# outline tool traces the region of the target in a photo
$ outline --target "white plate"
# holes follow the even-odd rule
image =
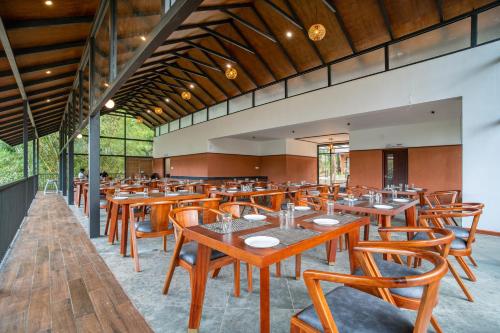
[[[178,193],[167,193],[166,196],[177,196],[180,194]]]
[[[351,198],[353,199],[347,198],[343,199],[347,201],[352,201],[353,202],[359,200],[356,198]]]
[[[263,189],[263,187],[255,187],[256,190]]]
[[[135,192],[135,194],[139,194],[142,195],[146,193],[144,192]]]
[[[393,202],[398,202],[405,203],[409,202],[409,200],[404,198],[396,198],[391,200],[395,201]]]
[[[228,190],[225,192],[230,193],[235,193],[238,191],[236,190]]]
[[[265,215],[255,214],[248,214],[243,216],[244,219],[252,221],[261,221],[266,219],[266,217]]]
[[[313,222],[316,224],[324,226],[330,226],[338,224],[339,222],[338,220],[327,218],[318,218],[313,220]]]
[[[114,199],[121,200],[128,199],[128,197],[121,196],[117,196],[115,197],[114,198]]]
[[[176,192],[182,193],[186,193],[190,191],[183,189],[181,189]]]
[[[295,210],[300,211],[307,211],[311,209],[310,207],[306,206],[295,206]]]
[[[246,245],[256,248],[268,248],[273,247],[279,244],[280,242],[278,238],[267,236],[254,236],[252,237],[246,238],[244,241]]]
[[[415,188],[411,188],[416,191],[421,191],[422,189],[423,188],[413,187]]]
[[[387,210],[389,209],[393,209],[393,207],[389,205],[377,204],[372,206],[374,207],[374,208]]]
[[[230,188],[228,189],[230,190],[237,190],[237,187],[232,187]]]
[[[412,189],[408,189],[407,192],[417,192],[417,190]]]

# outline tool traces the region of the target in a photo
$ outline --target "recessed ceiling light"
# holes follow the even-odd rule
[[[293,35],[294,34],[290,31],[287,31],[285,34],[287,38],[291,38]]]
[[[51,72],[52,71],[48,70],[44,73],[49,74],[51,74]]]
[[[171,101],[170,100],[169,98],[165,98],[165,100],[167,103]]]
[[[147,113],[151,113],[151,110],[147,109]]]
[[[192,90],[194,88],[194,84],[190,84],[189,86]]]
[[[104,82],[104,86],[107,87],[109,87],[109,84],[106,82]]]
[[[83,136],[80,132],[77,136],[78,139],[82,139]]]
[[[110,109],[114,108],[115,104],[113,100],[111,99],[107,101],[105,105],[106,108],[109,109]]]
[[[53,1],[49,0],[46,0],[44,3],[46,4],[44,5],[51,6],[53,5]]]
[[[51,102],[51,99],[47,99],[46,101],[47,103]]]
[[[232,67],[231,64],[226,64],[227,69],[228,68],[231,68]]]
[[[146,37],[143,35],[141,35],[140,38],[142,41],[146,41]]]

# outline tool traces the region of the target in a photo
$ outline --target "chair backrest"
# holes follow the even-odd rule
[[[350,194],[354,195],[354,197],[360,197],[365,194],[369,194],[368,193],[371,189],[371,188],[367,186],[357,185],[356,186],[348,187],[346,190],[347,193]]]
[[[183,200],[178,202],[178,207],[183,207],[196,206],[218,210],[220,204],[221,198],[206,198],[204,199]],[[213,221],[215,217],[214,212],[209,210],[207,211],[203,211],[202,217],[203,221],[203,224],[214,222]]]
[[[419,286],[423,286],[424,288],[413,332],[418,333],[426,333],[431,319],[432,311],[437,303],[438,292],[440,280],[447,272],[447,262],[439,255],[428,251],[413,249],[415,250],[361,246],[357,246],[352,250],[357,259],[367,276],[355,276],[338,273],[309,270],[304,272],[303,277],[317,314],[325,332],[339,332],[319,282],[324,281],[354,286],[360,286],[376,288],[380,298],[396,306],[391,294],[388,288],[403,288]],[[373,257],[372,253],[415,257],[429,262],[434,266],[431,270],[416,276],[392,277],[382,277]]]
[[[273,211],[277,211],[281,210],[281,206],[283,203],[285,199],[285,192],[275,192],[271,193],[257,194],[250,196],[250,198],[252,203],[267,207],[273,210]]]
[[[431,193],[424,196],[425,203],[431,208],[441,205],[449,204],[453,204],[456,203],[458,196],[458,191],[454,190],[450,190],[448,191],[436,191]]]
[[[469,207],[460,205],[455,207],[449,206],[436,207],[422,211],[419,217],[419,224],[425,226],[432,226],[444,229],[445,225],[450,225],[450,220],[456,218],[472,218],[472,222],[469,231],[469,236],[467,239],[467,249],[470,249],[474,240],[480,217],[482,213],[482,209],[475,207]],[[482,208],[485,205],[479,204]]]
[[[274,210],[270,209],[270,208],[249,202],[239,202],[235,201],[237,202],[227,202],[220,205],[219,208],[220,211],[232,214],[232,216],[236,218],[240,218],[242,216],[244,208],[250,208],[250,210],[254,213],[259,213],[259,209],[260,210],[267,212],[274,212]]]
[[[141,203],[133,204],[129,206],[130,211],[129,212],[130,223],[139,222],[139,217],[143,217],[147,210],[150,216],[149,218],[152,232],[156,232],[158,231],[167,229],[169,224],[169,214],[175,202],[169,201],[161,201],[163,202],[145,203]]]
[[[199,206],[188,206],[186,207],[182,207],[176,208],[170,211],[169,216],[169,220],[173,223],[175,231],[175,237],[177,238],[179,233],[182,229],[201,224],[200,223],[200,217],[202,216],[209,215],[213,217],[211,221],[206,223],[213,223],[217,221],[217,216],[223,214],[222,212],[216,209],[211,208],[207,208]]]

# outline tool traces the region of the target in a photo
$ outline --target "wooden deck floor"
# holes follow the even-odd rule
[[[151,332],[150,328],[131,302],[88,238],[84,230],[72,213],[61,196],[52,195],[44,196],[39,194],[33,203],[27,220],[0,274],[0,332]]]

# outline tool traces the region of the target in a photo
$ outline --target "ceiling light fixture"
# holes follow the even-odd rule
[[[170,102],[170,99],[169,98],[165,98],[165,102],[168,102],[166,103]]]
[[[191,93],[189,91],[185,91],[181,93],[181,97],[185,100],[190,100],[191,98]]]
[[[109,85],[107,82],[104,82],[104,85],[106,88],[110,86]]]
[[[141,116],[137,116],[135,121],[137,122],[135,123],[143,123],[143,118]]]
[[[155,107],[154,110],[154,112],[158,115],[162,114],[163,112],[162,108],[160,107]]]
[[[47,103],[51,102],[51,99],[47,99],[46,101]]]
[[[53,5],[53,1],[49,0],[46,0],[44,3],[46,4],[44,5],[51,6]]]
[[[149,109],[147,109],[147,113],[151,113],[151,110]]]
[[[78,139],[82,139],[83,137],[84,136],[80,133],[78,133],[77,137]]]
[[[106,108],[109,109],[113,109],[115,105],[114,101],[111,99],[107,101],[105,105]]]
[[[325,37],[326,33],[326,29],[322,24],[318,23],[312,25],[311,26],[308,30],[308,35],[311,40],[315,42],[320,41]],[[316,18],[318,17],[317,12],[317,7],[315,8],[316,14]]]
[[[195,85],[194,87],[194,84],[191,84],[189,85],[190,89],[194,89]]]
[[[142,41],[146,41],[146,37],[143,35],[141,35],[140,38]]]
[[[285,35],[287,38],[291,38],[293,35],[294,34],[290,31],[287,31],[285,34]]]
[[[227,68],[225,72],[225,76],[230,80],[234,80],[237,77],[238,73],[236,69],[234,68],[229,64],[226,65]]]
[[[48,70],[45,72],[47,75],[52,73],[51,72],[50,70],[49,70]]]

